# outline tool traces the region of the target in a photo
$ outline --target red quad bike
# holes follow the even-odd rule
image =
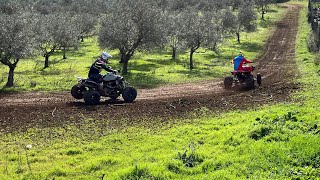
[[[95,105],[99,104],[100,100],[100,97],[103,96],[111,98],[112,100],[116,100],[121,94],[125,102],[129,103],[133,102],[136,98],[137,96],[137,92],[135,88],[131,87],[127,81],[121,76],[116,74],[117,73],[108,73],[103,76],[103,81],[102,83],[98,83],[90,79],[84,79],[80,77],[78,77],[78,84],[74,85],[71,90],[71,95],[76,99],[84,99],[86,105]]]
[[[225,89],[230,89],[234,86],[235,87],[239,87],[243,89],[251,89],[255,88],[255,80],[260,87],[261,83],[261,75],[258,73],[255,78],[252,72],[255,68],[254,66],[250,66],[252,67],[250,71],[245,71],[241,70],[237,71],[233,71],[231,72],[232,76],[229,76],[225,77],[224,81],[224,85]]]

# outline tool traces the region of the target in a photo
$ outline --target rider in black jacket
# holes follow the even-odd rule
[[[94,62],[90,68],[88,75],[89,78],[96,82],[101,83],[103,78],[101,74],[100,73],[102,69],[106,70],[106,71],[115,73],[115,70],[108,66],[106,66],[106,64],[108,61],[108,59],[112,57],[111,55],[106,52],[103,52],[99,58]]]

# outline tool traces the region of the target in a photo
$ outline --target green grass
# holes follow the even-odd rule
[[[270,34],[274,24],[274,21],[280,18],[285,9],[276,6],[272,6],[274,10],[266,15],[266,21],[257,20],[260,25],[257,31],[252,33],[241,33],[241,44],[237,44],[235,36],[229,38],[221,45],[219,53],[217,54],[210,50],[206,49],[199,49],[194,55],[194,60],[195,70],[189,71],[189,52],[180,52],[176,61],[171,60],[171,52],[139,52],[138,50],[129,62],[129,74],[125,77],[132,85],[138,88],[151,88],[166,84],[190,82],[204,80],[221,78],[227,75],[232,68],[230,61],[240,51],[244,52],[245,56],[249,59],[255,59],[261,53],[263,45]],[[77,81],[76,76],[87,77],[88,70],[94,60],[98,58],[99,54],[104,50],[100,49],[97,43],[96,37],[85,39],[78,50],[67,52],[67,59],[63,60],[61,51],[50,57],[49,68],[43,70],[44,62],[44,58],[40,56],[20,61],[15,71],[15,87],[8,89],[3,88],[7,80],[8,68],[0,63],[0,87],[4,91],[60,91],[69,90]],[[115,69],[121,69],[119,62],[118,50],[109,51],[113,57],[110,65]]]
[[[319,104],[320,96],[320,84],[317,72],[320,67],[314,65],[315,55],[308,52],[306,45],[307,36],[310,28],[306,21],[306,8],[300,16],[300,25],[297,38],[296,53],[297,64],[301,75],[297,81],[303,86],[302,90],[292,95],[294,102],[286,102],[275,105],[268,105],[245,111],[236,110],[231,112],[216,114],[204,107],[190,112],[186,119],[175,119],[163,124],[159,119],[142,119],[143,124],[137,124],[126,128],[112,129],[108,127],[109,119],[104,119],[99,123],[94,119],[85,118],[81,119],[82,125],[78,127],[71,125],[66,125],[62,128],[54,128],[30,129],[26,132],[19,132],[0,135],[0,179],[99,179],[103,178],[108,179],[316,179],[320,177],[320,109]],[[123,124],[127,124],[126,119],[119,120]],[[25,148],[31,143],[32,149]]]
[[[21,178],[32,179],[96,179],[104,174],[106,179],[138,179],[137,177],[148,179],[183,179],[187,178],[196,179],[258,179],[313,178],[320,175],[319,167],[320,143],[318,139],[320,129],[316,125],[320,121],[312,118],[319,117],[318,111],[310,112],[310,107],[301,108],[296,105],[283,104],[242,113],[240,117],[238,112],[232,112],[218,116],[214,116],[205,111],[201,116],[188,119],[174,125],[160,126],[154,129],[139,127],[134,127],[122,130],[110,130],[106,127],[99,127],[92,121],[85,121],[81,130],[72,126],[64,128],[33,130],[23,133],[3,135],[1,143],[1,162],[4,174],[0,175],[0,179],[17,179]],[[28,143],[34,146],[30,149],[25,148]]]

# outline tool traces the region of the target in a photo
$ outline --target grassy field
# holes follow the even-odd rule
[[[277,6],[273,6],[272,10],[266,16],[266,21],[258,20],[259,26],[258,31],[253,33],[241,33],[241,45],[237,44],[235,36],[226,40],[221,46],[218,54],[206,49],[200,49],[194,54],[195,69],[191,71],[188,69],[189,65],[189,52],[180,52],[177,61],[171,60],[171,52],[149,52],[137,51],[129,63],[129,74],[126,78],[131,84],[138,88],[149,88],[171,83],[193,82],[199,80],[205,80],[225,77],[232,68],[229,61],[242,50],[248,59],[253,59],[257,57],[262,50],[263,45],[270,33],[274,20],[280,16],[286,10]],[[110,65],[115,69],[120,69],[119,58],[118,51],[114,50],[100,49],[97,43],[96,36],[85,40],[77,51],[71,51],[67,53],[67,59],[62,59],[62,53],[59,52],[50,57],[49,68],[43,70],[44,62],[44,58],[40,56],[25,60],[21,60],[18,65],[15,72],[15,87],[12,89],[1,89],[9,91],[27,91],[31,90],[42,91],[54,91],[69,90],[77,81],[76,76],[87,77],[88,70],[94,60],[96,60],[102,51],[107,51],[114,55]],[[8,68],[0,63],[0,87],[2,88],[7,81]]]
[[[301,77],[297,80],[304,87],[301,91],[292,95],[295,103],[289,102],[271,106],[268,105],[243,112],[237,111],[220,114],[215,114],[205,108],[197,109],[190,113],[187,119],[174,119],[166,123],[160,123],[162,119],[140,119],[145,123],[127,126],[126,120],[117,120],[122,122],[124,128],[116,129],[109,128],[108,119],[102,120],[84,118],[80,126],[65,125],[65,127],[59,128],[32,129],[28,131],[0,135],[0,179],[99,179],[103,178],[108,179],[316,179],[320,177],[320,143],[319,139],[320,131],[320,109],[319,104],[320,96],[319,67],[314,65],[315,55],[309,53],[306,47],[307,36],[309,32],[309,27],[306,21],[306,8],[300,16],[300,26],[297,39],[296,54]],[[131,74],[138,76],[144,73],[148,75],[147,71],[132,70],[137,66],[148,61],[144,58],[131,65]],[[225,55],[225,60],[229,59],[234,51],[230,50]],[[246,51],[248,57],[255,57],[258,53]],[[81,70],[86,68],[74,63],[73,68]],[[160,55],[148,55],[148,58],[157,59]],[[138,52],[136,60],[146,56]],[[195,58],[201,60],[200,52]],[[225,62],[221,67],[229,68]],[[61,66],[64,62],[60,62],[55,66]],[[65,88],[65,84],[55,90]],[[161,74],[156,70],[154,76]],[[221,52],[228,51],[222,47]],[[94,57],[96,53],[92,52],[91,56]],[[234,47],[235,53],[239,47]],[[162,82],[172,82],[167,79]],[[70,64],[64,66],[68,69]],[[182,54],[180,61],[184,59]],[[177,63],[177,67],[183,66]],[[205,70],[199,70],[200,74]],[[83,61],[87,61],[84,56]]]

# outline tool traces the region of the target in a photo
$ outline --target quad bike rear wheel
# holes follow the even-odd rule
[[[233,82],[233,77],[229,76],[227,77],[225,77],[224,81],[224,85],[225,89],[231,89]]]
[[[99,92],[95,90],[89,90],[84,93],[84,98],[85,104],[90,105],[95,105],[99,104],[100,100],[100,96],[101,97]]]
[[[78,85],[74,85],[71,90],[71,95],[76,99],[82,99],[83,98],[83,94],[84,88],[78,87]]]
[[[136,98],[137,96],[137,92],[135,88],[131,87],[128,87],[124,88],[124,89],[122,93],[122,96],[125,102],[129,103],[133,102]]]
[[[245,79],[244,86],[245,89],[253,89],[254,87],[254,79],[252,75],[251,75]]]

